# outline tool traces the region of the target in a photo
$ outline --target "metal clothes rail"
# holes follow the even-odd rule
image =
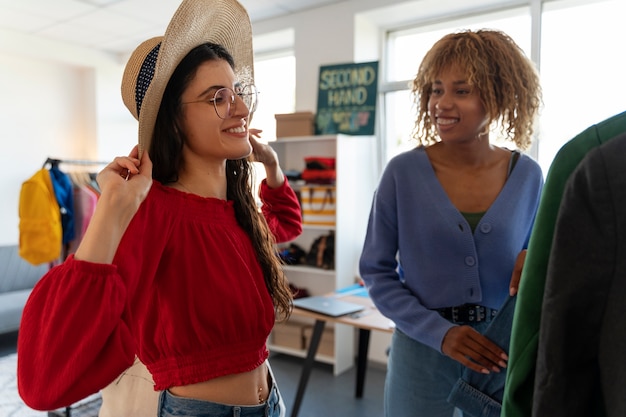
[[[101,161],[81,159],[64,159],[52,158],[48,157],[43,165],[44,169],[49,163],[52,166],[57,166],[62,163],[64,164],[81,165],[107,165],[112,161]]]

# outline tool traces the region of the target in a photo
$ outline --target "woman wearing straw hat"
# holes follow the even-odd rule
[[[133,364],[136,355],[146,366],[159,394],[159,416],[227,415],[278,416],[283,412],[278,391],[267,363],[266,340],[276,319],[289,315],[292,297],[274,250],[274,242],[292,240],[302,231],[299,205],[281,170],[275,152],[251,137],[248,125],[257,97],[253,82],[251,23],[245,9],[234,0],[183,0],[163,36],[143,42],[131,55],[122,80],[123,101],[139,122],[139,143],[127,157],[118,157],[97,176],[102,193],[89,228],[75,254],[49,272],[34,289],[23,314],[18,343],[18,387],[23,400],[34,409],[62,408],[104,388]],[[251,186],[250,156],[265,166],[266,177],[260,188],[262,207],[259,211]]]

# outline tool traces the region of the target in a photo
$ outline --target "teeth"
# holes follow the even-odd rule
[[[449,118],[443,119],[445,118],[438,118],[437,121],[438,124],[443,125],[448,125],[453,124],[457,122],[457,119]]]
[[[245,127],[235,127],[237,128],[232,128],[227,130],[227,132],[236,133],[241,133],[245,132]]]

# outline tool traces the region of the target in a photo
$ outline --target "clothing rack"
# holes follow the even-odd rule
[[[62,163],[66,164],[79,165],[106,165],[110,163],[110,161],[97,161],[93,160],[73,159],[62,159],[52,158],[48,157],[43,165],[44,169],[49,163],[52,166],[57,166]]]
[[[77,165],[88,167],[93,167],[99,165],[107,165],[111,162],[85,159],[63,159],[48,157],[43,164],[42,169],[45,169],[49,166],[51,170],[54,169],[58,170],[60,164]],[[97,169],[89,169],[88,175],[84,178],[80,179],[81,184],[88,184],[90,188],[99,193],[99,187],[96,180],[97,174]],[[69,247],[67,244],[63,246],[63,254],[62,259],[64,260],[67,256],[67,252]],[[73,184],[76,181],[73,176],[73,173],[70,173],[70,180]],[[55,265],[55,261],[50,263],[50,269]],[[69,416],[68,412],[67,416]]]

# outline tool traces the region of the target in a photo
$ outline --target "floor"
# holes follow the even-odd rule
[[[358,400],[355,396],[356,370],[353,368],[336,377],[333,374],[331,365],[317,363],[312,372],[299,411],[298,417],[382,417],[382,402],[385,373],[384,366],[376,363],[370,364],[367,371],[363,397]],[[270,359],[272,367],[287,409],[287,417],[290,417],[302,367],[303,359],[281,354],[274,354]],[[17,333],[0,335],[0,357],[14,353],[16,348]]]
[[[356,371],[354,367],[334,378],[331,365],[316,363],[315,369],[313,369],[302,401],[298,417],[381,417],[383,413],[383,392],[385,373],[382,365],[374,363],[369,365],[366,376],[363,397],[359,399],[355,397],[356,378]],[[272,356],[270,360],[272,367],[287,409],[287,416],[289,417],[293,404],[302,367],[302,359],[280,354]]]

